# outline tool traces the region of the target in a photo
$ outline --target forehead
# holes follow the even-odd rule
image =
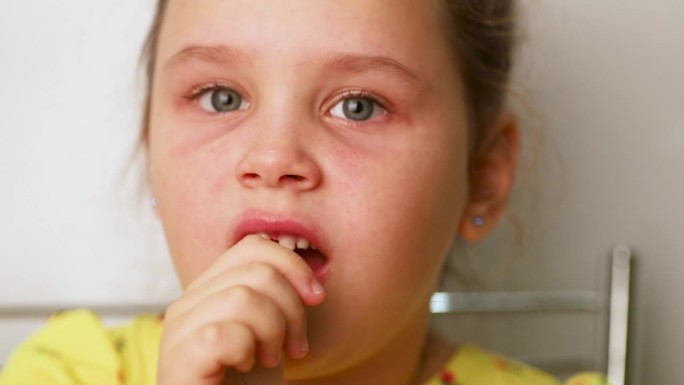
[[[209,0],[174,0],[169,1],[159,39],[158,63],[163,63],[185,47],[192,45],[223,45],[247,48],[249,52],[262,57],[272,55],[299,57],[305,60],[331,52],[350,52],[362,54],[387,56],[407,65],[424,67],[439,55],[445,56],[449,48],[440,26],[438,0]]]

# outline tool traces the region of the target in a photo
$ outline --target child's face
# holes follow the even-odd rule
[[[159,201],[158,209],[181,282],[187,286],[238,240],[233,234],[240,221],[255,216],[290,218],[315,231],[328,258],[323,280],[328,299],[308,314],[312,361],[348,363],[376,350],[423,317],[450,243],[457,232],[466,201],[467,122],[461,82],[440,24],[437,4],[423,0],[358,0],[336,1],[306,0],[202,0],[170,0],[160,39],[152,99],[149,151],[152,188]],[[209,92],[195,101],[186,98],[195,89],[216,84],[234,89],[236,93],[215,93],[214,103]],[[354,99],[359,90],[378,97],[385,107]],[[223,114],[211,110],[226,105]],[[195,48],[177,55],[190,46],[215,48]]]

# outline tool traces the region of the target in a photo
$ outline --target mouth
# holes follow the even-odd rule
[[[300,236],[285,234],[276,235],[263,232],[259,232],[258,235],[277,243],[286,248],[294,252],[304,259],[307,264],[317,276],[327,264],[328,258],[310,241],[307,238]]]
[[[328,273],[330,260],[326,244],[319,238],[317,233],[297,220],[269,215],[257,215],[246,217],[241,221],[235,229],[233,245],[248,235],[256,234],[275,242],[299,255],[307,264],[311,269],[318,280],[322,283]]]

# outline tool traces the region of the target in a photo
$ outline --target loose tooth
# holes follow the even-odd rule
[[[283,246],[293,251],[295,250],[296,242],[295,238],[291,236],[282,236],[278,238],[278,243]]]
[[[308,249],[310,245],[308,240],[305,239],[305,238],[301,238],[297,240],[296,244],[298,249],[304,250]]]

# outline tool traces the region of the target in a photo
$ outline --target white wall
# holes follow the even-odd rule
[[[530,45],[524,52],[523,81],[528,85],[531,101],[541,117],[542,127],[550,142],[556,143],[564,170],[550,161],[538,178],[547,194],[558,193],[562,185],[565,202],[554,210],[552,205],[541,210],[537,220],[548,224],[549,234],[538,246],[537,253],[549,258],[538,265],[538,271],[555,271],[551,274],[525,274],[526,281],[544,285],[569,285],[581,275],[590,276],[595,265],[590,258],[603,257],[614,243],[625,242],[633,248],[637,256],[632,354],[632,378],[636,384],[681,384],[678,363],[684,353],[684,333],[678,320],[684,318],[684,303],[680,293],[684,292],[684,246],[681,235],[684,228],[684,46],[684,1],[636,1],[547,0],[529,2]]]
[[[486,273],[492,286],[520,289],[594,289],[603,281],[601,267],[616,242],[631,245],[637,258],[631,375],[634,384],[667,385],[681,382],[678,365],[684,342],[679,320],[684,318],[683,292],[684,250],[680,235],[684,226],[684,80],[684,2],[673,0],[644,1],[526,0],[523,18],[527,23],[515,87],[534,113],[525,115],[528,154],[536,153],[530,141],[535,130],[542,133],[537,174],[521,183],[515,199],[528,237],[534,240],[523,256],[506,256],[509,227],[504,226],[473,252],[485,267],[493,260],[506,259],[511,267],[502,275]],[[86,1],[27,0],[0,3],[0,223],[0,308],[18,304],[94,304],[164,302],[178,293],[158,228],[143,201],[137,206],[130,176],[122,188],[120,177],[137,134],[140,98],[135,68],[139,48],[151,15],[152,0]],[[543,343],[534,338],[538,320],[507,320],[503,327],[481,321],[480,334],[469,333],[486,344],[511,354],[581,343],[592,350],[594,335],[563,332],[596,326],[584,318],[555,321]],[[11,345],[41,321],[0,320],[0,363]],[[450,326],[459,331],[460,320]]]
[[[512,268],[508,286],[562,289],[592,288],[601,283],[603,273],[600,269],[614,244],[623,242],[631,246],[637,258],[631,353],[631,378],[635,384],[673,384],[681,382],[677,363],[683,354],[684,338],[678,319],[684,317],[683,291],[684,253],[681,234],[684,229],[684,61],[684,2],[664,0],[654,1],[528,0],[523,15],[528,21],[517,81],[523,98],[535,113],[527,120],[531,128],[538,127],[544,135],[538,173],[533,184],[539,191],[537,212],[524,218],[524,225],[541,233],[530,251]],[[535,334],[534,324],[516,329],[520,336]],[[538,343],[518,336],[516,350]],[[553,337],[563,345],[563,332],[561,328]],[[496,235],[484,247],[495,250]],[[530,197],[518,194],[518,202],[526,202]],[[564,339],[578,339],[571,332]]]
[[[63,1],[24,0],[0,2],[0,198],[0,310],[15,305],[46,305],[67,307],[86,304],[108,304],[155,301],[171,298],[178,290],[158,227],[149,214],[149,210],[135,188],[135,167],[128,175],[126,165],[134,148],[139,118],[138,106],[141,100],[136,72],[137,55],[152,13],[152,1],[130,0],[106,1],[78,0]],[[43,320],[13,319],[0,320],[0,362],[4,361],[10,347]]]

